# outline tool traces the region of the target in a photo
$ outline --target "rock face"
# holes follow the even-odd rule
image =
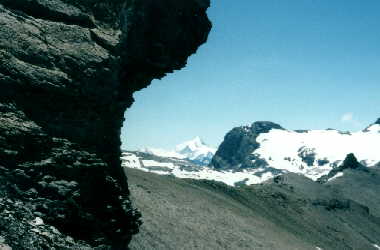
[[[129,200],[127,180],[120,166],[120,130],[125,110],[133,104],[133,92],[148,86],[153,79],[162,77],[185,66],[187,58],[206,40],[211,27],[205,11],[210,6],[208,0],[7,0],[0,0],[0,192],[0,233],[4,238],[4,243],[16,248],[60,247],[95,246],[126,248],[133,234],[138,231],[140,215],[132,206]],[[41,218],[49,229],[27,230],[30,221],[35,217]],[[17,210],[12,223],[6,222],[10,218],[3,213],[11,208]],[[47,240],[48,235],[62,240]]]
[[[222,143],[219,147],[212,160],[210,165],[217,169],[237,169],[246,168],[250,166],[254,156],[250,154],[260,146],[256,141],[256,138],[262,133],[268,133],[272,129],[283,129],[281,126],[275,123],[267,121],[260,121],[258,122],[254,122],[251,126],[247,126],[237,127],[228,132],[225,137]]]
[[[323,184],[327,182],[338,175],[340,173],[343,175],[344,170],[348,169],[353,170],[357,170],[365,172],[369,172],[369,169],[359,163],[357,159],[353,153],[349,153],[346,157],[343,162],[340,166],[333,169],[326,175],[320,177],[317,181]]]

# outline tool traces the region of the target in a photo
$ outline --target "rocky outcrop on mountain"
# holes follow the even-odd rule
[[[224,169],[239,169],[246,168],[252,166],[252,160],[254,160],[255,156],[250,154],[260,146],[256,141],[256,139],[259,135],[263,133],[268,133],[272,129],[283,129],[281,126],[275,123],[266,121],[258,121],[260,122],[255,122],[250,126],[236,127],[226,134],[222,143],[219,147],[212,160],[210,165],[219,170]],[[262,165],[267,166],[266,162],[262,161]],[[260,161],[260,159],[256,159],[258,164]]]
[[[163,77],[167,73],[184,67],[188,56],[196,52],[197,48],[206,41],[211,25],[206,14],[210,0],[95,0],[87,1],[69,0],[0,0],[0,199],[0,227],[1,243],[18,249],[29,248],[75,248],[79,246],[126,248],[132,234],[138,232],[139,214],[130,203],[126,177],[120,165],[120,131],[124,118],[124,112],[133,102],[133,92],[148,86],[153,79]],[[44,221],[44,226],[31,230],[30,221],[39,220]]]
[[[337,176],[338,173],[343,173],[343,171],[347,169],[365,171],[363,172],[368,172],[369,170],[361,164],[359,163],[357,159],[353,153],[351,153],[347,155],[343,162],[343,164],[338,167],[331,170],[328,174],[321,177],[317,180],[317,181],[321,183],[325,183],[336,176]]]

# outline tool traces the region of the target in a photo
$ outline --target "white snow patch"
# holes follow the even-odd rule
[[[328,182],[343,176],[345,174],[342,172],[337,173],[335,176],[334,176],[329,179],[328,178]]]
[[[366,128],[365,132],[374,133],[380,133],[380,125],[378,124],[374,124],[372,125],[367,128]]]
[[[380,125],[371,125],[367,130],[368,132],[362,131],[351,133],[343,133],[336,130],[313,130],[302,133],[298,133],[294,131],[275,129],[270,130],[268,133],[262,133],[257,137],[257,141],[261,146],[253,152],[256,156],[266,161],[270,166],[274,168],[302,174],[314,180],[326,174],[333,168],[334,164],[339,165],[345,158],[347,154],[354,153],[358,160],[365,162],[370,166],[373,166],[380,161],[380,154],[377,152],[380,147]],[[302,156],[310,156],[315,158],[310,167],[302,158]],[[319,164],[324,160],[328,160],[329,164]]]
[[[134,154],[130,153],[123,153],[121,158],[122,162],[122,166],[125,166],[133,168],[140,168],[141,166],[139,158]]]
[[[148,167],[161,167],[174,168],[174,164],[173,163],[159,162],[152,160],[142,160],[143,166]]]
[[[372,245],[377,249],[379,249],[380,250],[380,246],[376,244]]]
[[[272,173],[268,172],[260,176],[256,176],[254,172],[259,172],[256,170],[235,172],[231,171],[217,171],[206,167],[197,172],[193,171],[184,171],[178,168],[175,168],[172,173],[172,174],[178,178],[188,178],[195,179],[212,180],[222,182],[230,186],[235,186],[236,183],[244,181],[246,185],[256,184],[261,183],[273,177],[274,177]]]
[[[208,167],[203,167],[199,166],[199,169],[190,171],[183,167],[174,164],[169,162],[159,162],[152,160],[147,160],[139,159],[142,164],[138,165],[122,163],[124,167],[132,168],[161,175],[172,175],[178,178],[201,179],[208,180],[212,180],[222,182],[228,185],[233,186],[238,182],[243,182],[248,185],[261,183],[275,176],[269,172],[264,173],[260,175],[254,175],[257,173],[262,172],[266,169],[262,168],[250,170],[245,170],[237,172],[231,171],[218,171]]]

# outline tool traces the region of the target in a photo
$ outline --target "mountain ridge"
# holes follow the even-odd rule
[[[359,169],[365,170],[369,167],[374,167],[380,165],[380,158],[376,151],[376,145],[380,146],[380,125],[372,124],[367,131],[362,131],[350,133],[345,133],[334,129],[291,131],[285,129],[276,123],[264,121],[265,122],[255,122],[250,126],[243,126],[234,128],[226,134],[225,139],[218,149],[211,162],[208,166],[195,161],[186,162],[184,156],[168,158],[164,156],[154,158],[131,151],[127,157],[138,157],[140,165],[131,165],[125,161],[124,166],[164,175],[172,175],[179,178],[203,179],[219,181],[231,186],[236,186],[257,184],[287,173],[295,173],[303,175],[315,181],[328,182],[343,175],[343,170],[347,168],[344,159],[351,157],[356,158],[358,153],[362,158],[364,153],[365,159],[361,158]],[[350,141],[352,137],[359,144],[352,148]],[[188,144],[184,143],[178,149],[185,150],[189,149]],[[226,157],[235,164],[230,164],[219,155],[223,152],[222,156]],[[203,143],[199,137],[190,144]],[[225,165],[221,167],[215,167],[214,162]],[[368,142],[373,143],[372,148],[369,148]]]
[[[380,126],[376,121],[364,130],[356,132],[344,132],[332,129],[320,130],[287,130],[275,123],[261,122],[255,122],[251,127],[245,126],[237,127],[228,132],[210,163],[210,167],[220,170],[233,170],[237,171],[245,169],[273,168],[283,172],[298,172],[306,175],[315,180],[317,179],[342,163],[347,154],[354,153],[362,164],[369,167],[374,166],[380,162],[380,158],[375,149],[380,146]],[[263,127],[266,129],[257,129],[257,127]]]
[[[177,145],[174,150],[170,151],[165,150],[161,149],[145,147],[147,148],[140,150],[142,152],[149,153],[158,156],[165,157],[169,157],[181,159],[186,159],[194,162],[201,165],[208,165],[216,151],[217,150],[209,146],[198,136],[197,136],[192,139],[184,142]]]

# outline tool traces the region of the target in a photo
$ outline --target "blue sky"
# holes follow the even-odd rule
[[[134,94],[136,102],[126,113],[126,122],[122,130],[122,149],[137,149],[147,146],[169,149],[181,142],[198,135],[208,144],[216,146],[222,141],[225,134],[234,127],[251,123],[258,120],[267,120],[276,122],[288,129],[315,129],[334,128],[344,130],[360,130],[380,117],[380,18],[380,1],[376,0],[243,0],[239,1],[223,0],[214,0],[209,11],[209,16],[213,23],[213,29],[206,44],[199,49],[198,53],[190,58],[186,68],[169,75],[163,79],[154,81],[149,87]]]

